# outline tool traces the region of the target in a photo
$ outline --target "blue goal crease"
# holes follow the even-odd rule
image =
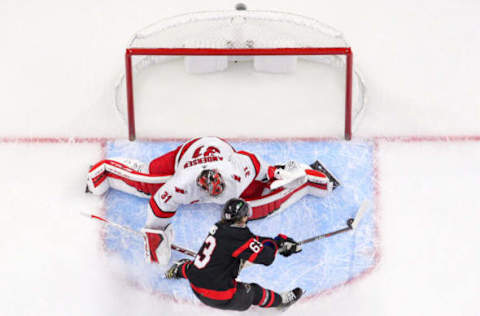
[[[368,142],[323,141],[243,141],[231,143],[235,148],[252,152],[260,156],[269,163],[276,164],[292,160],[310,164],[318,159],[342,182],[341,186],[325,198],[307,196],[276,216],[250,222],[249,226],[253,233],[264,236],[274,236],[281,232],[297,240],[301,240],[345,227],[347,219],[353,217],[363,200],[374,200],[374,177],[373,144]],[[243,270],[238,278],[245,282],[255,282],[275,291],[284,291],[300,285],[310,296],[329,290],[354,278],[373,267],[376,263],[375,230],[374,213],[371,208],[365,215],[355,233],[349,232],[303,245],[303,251],[296,255],[285,258],[279,255],[270,267],[255,265]],[[141,238],[110,227],[105,234],[105,242],[107,249],[121,257],[127,268],[129,277],[154,291],[183,300],[195,300],[190,288],[186,282],[161,279],[162,269],[144,262],[144,246]],[[175,235],[175,243],[194,250],[200,247],[210,227],[220,218],[221,206],[210,204],[198,204],[181,207],[172,219]],[[114,221],[138,230],[143,227],[146,216],[147,200],[139,198],[111,189],[105,199],[107,217]],[[133,158],[147,162],[177,147],[181,143],[172,141],[160,142],[140,142],[112,141],[107,143],[106,154],[108,158],[119,157]],[[173,252],[172,261],[184,257],[183,254]]]

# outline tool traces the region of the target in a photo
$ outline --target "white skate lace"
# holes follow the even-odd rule
[[[283,302],[284,304],[289,303],[295,300],[296,298],[296,296],[294,292],[292,291],[288,291],[290,292],[287,292],[283,298]]]

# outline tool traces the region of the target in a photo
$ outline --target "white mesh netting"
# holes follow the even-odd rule
[[[189,13],[161,20],[136,32],[128,44],[128,48],[245,48],[249,49],[262,48],[306,48],[350,47],[341,32],[314,19],[289,13],[266,11],[236,11],[220,11]],[[356,68],[353,75],[352,98],[352,130],[356,127],[365,104],[365,84]],[[182,58],[178,56],[135,56],[132,60],[132,69],[133,77],[144,69],[149,66]],[[122,75],[115,88],[115,106],[121,117],[126,121],[127,115],[127,104],[125,75]],[[333,55],[316,55],[314,56],[298,56],[298,60],[306,60],[331,65],[344,71],[346,63],[345,56]],[[245,61],[253,60],[253,56],[246,57],[230,56],[228,60]]]

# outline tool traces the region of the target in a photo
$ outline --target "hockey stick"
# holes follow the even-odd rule
[[[112,226],[125,231],[142,237],[145,238],[145,236],[142,232],[132,229],[128,227],[111,221],[103,217],[97,215],[84,212],[81,212],[81,215],[85,216],[92,219],[98,220],[104,223],[104,224]],[[174,244],[171,244],[171,248],[176,251],[183,253],[192,257],[196,257],[196,252],[186,248],[184,248]]]
[[[364,214],[369,207],[370,206],[369,201],[365,200],[361,205],[358,210],[356,215],[355,218],[349,218],[347,221],[347,227],[327,233],[316,236],[301,241],[297,244],[304,244],[312,242],[318,240],[327,238],[347,231],[354,230],[355,230]]]

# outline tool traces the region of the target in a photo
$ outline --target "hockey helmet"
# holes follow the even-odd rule
[[[214,169],[206,169],[201,172],[197,179],[197,183],[200,187],[208,192],[211,196],[216,196],[222,193],[225,187],[225,184],[218,170]]]
[[[227,201],[223,209],[223,213],[222,218],[228,222],[234,222],[246,216],[251,217],[252,215],[252,210],[249,204],[245,200],[238,198],[233,198]]]

